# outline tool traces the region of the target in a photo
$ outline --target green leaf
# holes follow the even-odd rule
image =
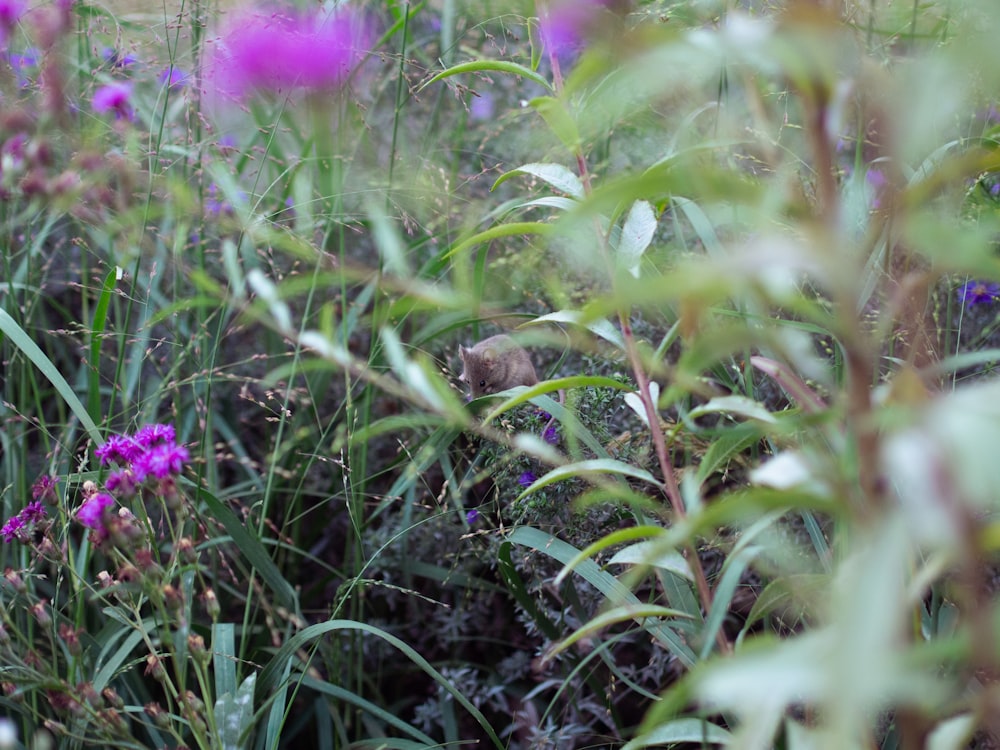
[[[552,131],[556,136],[570,152],[576,154],[581,146],[582,140],[576,124],[562,101],[553,97],[546,96],[532,99],[529,103],[541,116]]]
[[[254,713],[254,689],[257,673],[252,673],[241,684],[235,695],[228,693],[223,694],[216,700],[214,708],[215,720],[221,748],[225,750],[241,750],[246,747]]]
[[[551,322],[577,325],[585,328],[601,338],[615,345],[622,352],[625,348],[624,340],[619,330],[604,318],[590,319],[584,312],[576,310],[560,310],[534,319],[525,325],[533,325]]]
[[[584,186],[577,175],[562,165],[549,163],[529,163],[516,168],[500,176],[491,187],[491,191],[513,176],[520,174],[529,174],[542,180],[557,190],[574,198],[582,199],[584,195]]]
[[[447,259],[479,245],[484,244],[498,238],[517,235],[547,235],[552,233],[554,229],[552,225],[538,222],[521,222],[517,223],[502,224],[476,234],[458,243],[445,253],[443,258]]]
[[[608,564],[622,564],[647,565],[671,572],[689,580],[693,580],[693,573],[685,557],[674,549],[661,549],[661,545],[648,541],[642,541],[621,549],[608,560]]]
[[[574,566],[574,572],[603,594],[613,605],[618,606],[626,604],[639,605],[640,601],[631,591],[614,576],[600,568],[595,561],[587,559]],[[523,526],[515,529],[508,535],[508,540],[534,549],[565,565],[578,557],[579,551],[571,545],[551,535],[530,527]],[[644,627],[655,638],[664,644],[684,664],[689,667],[695,665],[695,657],[689,646],[685,642],[671,627],[662,623],[646,623]]]
[[[550,484],[570,478],[580,476],[594,482],[595,476],[613,475],[617,478],[624,477],[629,477],[657,485],[659,484],[653,475],[648,471],[614,459],[606,458],[579,461],[552,469],[529,486],[518,496],[518,500],[535,491]]]
[[[622,267],[638,279],[641,257],[651,243],[657,227],[657,219],[651,204],[644,200],[640,200],[633,203],[624,223],[618,233],[616,248],[619,261]]]
[[[238,549],[263,579],[276,603],[295,613],[299,612],[295,591],[281,573],[258,539],[252,535],[243,521],[235,516],[230,509],[204,488],[196,488],[200,500],[206,504],[211,515],[224,527]]]
[[[745,396],[731,395],[730,396],[716,397],[711,399],[705,404],[695,407],[689,412],[689,416],[693,419],[708,413],[723,413],[736,415],[776,425],[778,421],[767,409],[764,405]]]
[[[728,745],[732,737],[731,733],[727,730],[702,719],[694,718],[683,718],[667,722],[654,729],[626,743],[621,750],[639,750],[646,747],[665,745],[669,747],[674,744],[685,743],[697,744],[702,743]]]
[[[639,620],[647,618],[666,618],[691,617],[686,613],[678,610],[651,604],[623,604],[593,618],[576,630],[568,637],[553,645],[546,654],[546,660],[553,657],[581,639],[591,635],[611,625],[630,620]]]
[[[418,88],[418,93],[428,86],[438,81],[452,76],[466,73],[487,72],[499,72],[512,74],[526,78],[551,91],[551,86],[545,78],[531,69],[515,63],[495,60],[479,60],[455,65],[437,74]]]
[[[283,687],[278,675],[285,672],[299,650],[314,640],[341,630],[357,630],[379,637],[400,651],[416,666],[432,678],[436,684],[450,695],[475,719],[498,750],[502,750],[506,747],[482,712],[446,678],[408,644],[390,633],[362,622],[338,619],[311,625],[296,633],[286,640],[261,673],[258,687],[259,699],[264,699],[274,690]]]

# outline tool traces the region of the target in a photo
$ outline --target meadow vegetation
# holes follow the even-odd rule
[[[0,0],[0,747],[233,748],[738,748],[933,750],[1000,747],[1000,608],[998,604],[1000,388],[992,370],[999,358],[1000,18],[992,0],[479,0],[235,3],[184,0],[141,12],[75,0]],[[541,382],[469,401],[458,349],[503,331],[529,349]]]

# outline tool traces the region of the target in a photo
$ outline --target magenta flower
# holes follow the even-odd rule
[[[50,475],[41,475],[33,485],[31,491],[33,500],[49,502],[51,504],[57,503],[56,487],[58,483],[58,478]]]
[[[117,119],[131,119],[132,111],[130,101],[133,86],[129,83],[118,82],[102,86],[96,90],[92,100],[92,107],[96,113],[103,114],[113,110]]]
[[[0,534],[6,543],[10,543],[19,537],[20,533],[25,524],[18,514],[8,520],[0,530]]]
[[[134,437],[134,441],[144,448],[148,448],[154,445],[165,443],[171,444],[175,443],[176,435],[173,425],[155,424],[151,424],[144,426],[137,431]]]
[[[135,440],[125,435],[111,435],[103,445],[95,449],[95,455],[100,461],[103,467],[113,462],[120,464],[129,464],[141,454],[143,448]]]
[[[222,35],[207,73],[223,93],[240,98],[253,89],[285,93],[298,89],[317,91],[331,91],[340,87],[367,53],[371,36],[365,23],[356,15],[345,12],[330,14],[317,11],[300,13],[261,9],[235,18]]]
[[[104,521],[104,511],[115,504],[113,497],[106,493],[96,493],[85,501],[76,511],[77,520],[83,525],[98,532],[102,538],[108,533]]]
[[[0,0],[0,25],[11,27],[19,20],[24,13],[27,7],[27,0]]]
[[[47,514],[40,501],[32,501],[15,516],[9,519],[0,530],[0,534],[6,543],[10,543],[16,539],[27,541],[36,526],[46,520]]]
[[[958,296],[960,301],[964,304],[970,307],[980,304],[985,304],[995,301],[1000,295],[1000,284],[982,281],[969,281],[958,289]]]
[[[177,68],[169,68],[162,71],[158,79],[161,85],[165,85],[169,88],[179,89],[184,87],[189,82],[189,74]]]
[[[136,481],[142,482],[148,475],[161,480],[171,476],[179,475],[183,469],[183,464],[189,459],[189,454],[186,448],[169,443],[164,443],[149,448],[133,462],[132,469]]]
[[[539,0],[538,4],[539,24],[539,32],[546,51],[558,55],[572,52],[580,47],[599,22],[599,15],[607,3],[603,0],[551,0],[547,2]]]

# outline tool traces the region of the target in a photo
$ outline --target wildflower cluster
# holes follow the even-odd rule
[[[23,542],[29,541],[35,528],[47,522],[47,514],[41,502],[33,501],[26,506],[16,515],[12,517],[5,523],[0,532],[5,542],[10,543],[16,539]]]

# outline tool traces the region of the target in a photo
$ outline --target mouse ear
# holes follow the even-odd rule
[[[491,365],[495,362],[499,355],[498,347],[491,345],[481,351],[481,357],[484,362]]]

